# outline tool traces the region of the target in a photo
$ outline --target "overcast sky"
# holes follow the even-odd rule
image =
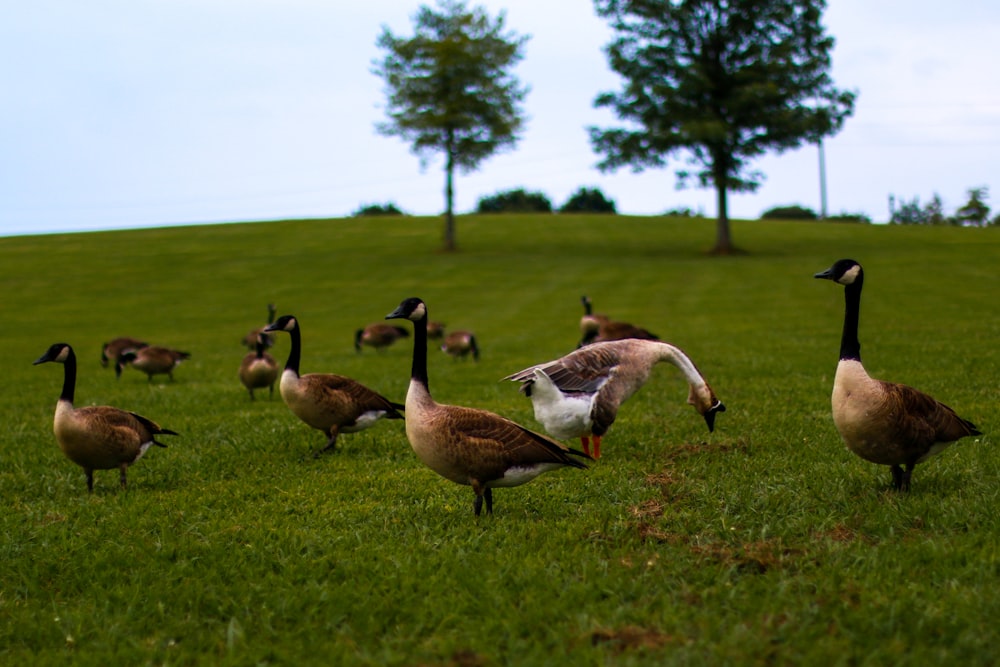
[[[0,29],[0,234],[158,226],[169,224],[349,215],[363,204],[392,202],[412,214],[438,214],[444,209],[442,161],[433,161],[424,168],[402,140],[377,135],[373,125],[384,118],[382,81],[370,72],[380,53],[374,44],[384,24],[398,35],[412,35],[412,16],[421,3],[397,0],[87,0],[34,0],[8,4]],[[858,91],[855,114],[825,146],[829,213],[862,212],[879,222],[888,218],[888,196],[925,203],[938,193],[949,213],[966,201],[969,188],[988,186],[994,213],[1000,210],[1000,80],[997,51],[1000,40],[1000,4],[994,0],[963,0],[959,2],[830,0],[823,23],[836,41],[832,74],[837,87]],[[606,23],[596,17],[591,0],[483,0],[467,4],[506,12],[508,29],[530,37],[516,75],[532,89],[526,100],[527,126],[516,149],[488,159],[477,172],[457,177],[456,210],[472,211],[480,197],[516,187],[543,192],[558,207],[580,186],[600,187],[622,213],[653,214],[684,206],[714,217],[716,210],[712,191],[675,188],[674,167],[636,174],[627,169],[604,175],[597,170],[585,127],[616,123],[608,111],[592,108],[597,93],[620,89],[620,80],[608,70],[603,48],[612,37]],[[767,179],[757,193],[730,197],[731,216],[754,218],[770,207],[792,203],[820,209],[819,157],[815,145],[758,161]]]

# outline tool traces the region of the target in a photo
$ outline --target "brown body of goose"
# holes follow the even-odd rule
[[[409,332],[403,327],[394,326],[383,323],[373,323],[362,329],[358,329],[355,334],[354,346],[357,352],[361,352],[363,346],[369,346],[379,351],[383,350],[394,343],[398,340],[409,336]]]
[[[436,403],[430,394],[427,371],[427,307],[418,297],[404,300],[386,319],[408,319],[414,323],[414,342],[410,384],[406,395],[405,420],[407,438],[418,458],[436,473],[454,483],[471,486],[475,494],[474,513],[479,516],[485,499],[487,514],[492,514],[492,488],[519,486],[548,471],[564,467],[587,468],[580,459],[591,459],[588,455],[568,448],[546,436],[529,430],[504,417],[485,410]]]
[[[106,368],[111,360],[116,360],[124,353],[128,351],[140,349],[148,346],[148,343],[132,337],[119,337],[103,344],[101,356],[101,366]]]
[[[478,361],[479,357],[479,347],[475,336],[471,331],[459,330],[447,334],[444,338],[440,349],[444,352],[456,358],[465,358],[471,353],[474,360]]]
[[[427,334],[429,339],[440,339],[444,337],[446,327],[445,323],[437,321],[429,321],[427,328]]]
[[[73,406],[77,368],[76,356],[71,346],[64,343],[55,343],[34,364],[48,362],[62,363],[64,367],[64,384],[55,410],[54,431],[59,447],[69,459],[85,470],[88,491],[93,491],[93,474],[95,470],[118,469],[121,488],[127,488],[127,467],[134,463],[153,445],[166,447],[154,438],[160,434],[177,435],[174,431],[162,428],[154,422],[135,413],[108,406],[90,406],[77,408]]]
[[[646,383],[654,366],[661,362],[671,363],[681,371],[689,385],[688,403],[704,418],[710,432],[714,429],[715,414],[726,409],[690,358],[680,349],[665,342],[636,339],[592,343],[556,360],[526,368],[502,379],[521,383],[521,391],[531,398],[536,418],[550,435],[562,439],[580,437],[585,452],[589,452],[590,438],[593,437],[593,457],[599,458],[602,437],[615,421],[620,406]]]
[[[258,339],[260,335],[264,335],[264,340],[265,348],[271,348],[274,344],[274,337],[270,334],[264,333],[264,328],[273,323],[276,315],[276,305],[270,302],[267,306],[268,314],[267,321],[265,326],[256,328],[247,333],[242,340],[242,344],[251,351],[255,351],[257,346]]]
[[[864,459],[874,463],[890,466],[894,488],[901,491],[909,491],[913,468],[960,438],[982,434],[975,425],[957,415],[954,410],[926,394],[906,385],[877,380],[869,376],[861,361],[858,333],[861,295],[864,275],[861,265],[852,259],[842,259],[825,271],[815,274],[815,278],[828,279],[845,287],[845,314],[840,353],[831,400],[834,423],[848,449]]]
[[[273,397],[274,384],[279,376],[280,368],[275,359],[265,351],[266,346],[265,342],[267,335],[263,332],[258,335],[258,341],[255,351],[245,355],[239,369],[239,376],[242,383],[248,390],[251,400],[255,400],[254,389],[269,387],[269,398]]]
[[[641,327],[625,322],[612,320],[605,315],[592,313],[592,305],[589,297],[584,296],[580,298],[584,306],[585,313],[580,322],[581,333],[582,337],[578,347],[597,342],[603,342],[627,339],[660,340],[658,336]]]
[[[127,364],[138,370],[146,374],[151,382],[154,375],[167,375],[172,382],[174,378],[172,372],[181,362],[190,358],[190,353],[159,346],[149,346],[126,351],[118,356],[115,367],[116,375],[120,378],[122,370]]]
[[[353,379],[335,374],[313,374],[299,375],[301,352],[301,332],[297,319],[291,315],[284,315],[265,330],[269,332],[284,331],[290,334],[291,346],[287,362],[281,374],[279,386],[280,394],[292,413],[309,426],[324,433],[327,439],[326,445],[318,454],[335,448],[339,434],[358,432],[371,426],[381,419],[402,419],[402,405],[391,401]]]

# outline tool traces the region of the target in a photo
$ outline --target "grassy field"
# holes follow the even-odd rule
[[[713,222],[619,217],[460,217],[457,254],[440,254],[440,220],[423,218],[280,222],[0,239],[0,281],[4,307],[0,452],[0,663],[108,665],[866,665],[993,665],[1000,640],[1000,453],[994,445],[1000,392],[1000,229],[914,228],[783,222],[735,222],[733,236],[746,255],[709,258]],[[401,402],[409,379],[410,340],[380,354],[352,349],[354,330],[382,318],[407,296],[423,297],[433,318],[478,333],[481,362],[458,362],[438,353],[430,355],[430,387],[438,401],[488,408],[537,429],[529,402],[500,377],[574,348],[584,292],[600,312],[643,325],[689,352],[727,406],[711,435],[689,405],[679,372],[666,365],[625,405],[590,470],[558,470],[519,488],[496,491],[496,515],[473,518],[471,490],[440,479],[416,460],[397,421],[341,438],[339,452],[313,459],[324,438],[295,419],[279,399],[251,402],[237,378],[242,336],[265,319],[267,302],[299,318],[303,333],[302,371],[344,373]],[[917,386],[949,404],[984,430],[917,468],[908,496],[889,491],[889,471],[846,452],[831,422],[829,401],[843,315],[843,289],[811,276],[841,257],[854,257],[867,269],[861,319],[862,354],[872,375]],[[30,363],[55,341],[71,342],[81,360],[76,405],[109,404],[139,412],[182,434],[129,469],[129,490],[119,490],[115,471],[97,472],[94,494],[88,496],[82,471],[59,452],[52,433],[52,412],[62,381],[62,367]],[[120,380],[98,364],[101,342],[125,334],[192,352],[172,383],[127,369]],[[284,362],[289,337],[280,336],[274,354]]]

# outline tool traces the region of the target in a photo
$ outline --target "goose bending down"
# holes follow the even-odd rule
[[[273,388],[279,374],[279,366],[273,357],[265,351],[267,334],[261,332],[258,336],[258,341],[255,351],[244,356],[239,369],[239,376],[242,383],[248,390],[251,400],[255,400],[253,389],[269,387],[269,397],[273,398]]]
[[[243,337],[242,344],[252,351],[256,351],[258,337],[263,333],[265,337],[265,347],[270,349],[274,344],[274,336],[269,334],[264,334],[264,330],[265,327],[259,327],[252,330]],[[268,314],[266,326],[273,323],[277,312],[275,304],[269,303],[267,306]]]
[[[501,416],[484,410],[436,403],[429,392],[427,365],[427,306],[418,298],[405,299],[386,319],[409,319],[414,324],[414,341],[411,377],[405,401],[406,414],[405,421],[407,438],[419,459],[436,473],[453,482],[471,486],[475,494],[474,513],[479,516],[485,499],[487,514],[492,514],[492,488],[517,486],[530,481],[542,473],[561,467],[587,468],[580,459],[591,459],[585,453],[570,449],[547,437],[529,430]]]
[[[590,453],[590,438],[593,437],[593,457],[599,459],[601,439],[615,420],[620,406],[646,383],[654,365],[660,362],[670,362],[682,372],[689,385],[688,402],[703,416],[710,432],[714,429],[715,416],[726,409],[690,358],[680,349],[666,342],[635,339],[594,343],[578,349],[559,359],[527,368],[502,379],[521,382],[521,391],[531,398],[536,418],[550,435],[560,439],[580,437],[585,452]]]
[[[101,366],[106,368],[111,360],[117,360],[125,351],[140,349],[148,346],[148,343],[132,337],[119,337],[103,344],[101,355]]]
[[[266,328],[265,332],[284,331],[290,334],[291,347],[287,361],[280,377],[279,391],[290,411],[310,427],[322,431],[327,438],[327,444],[316,454],[335,449],[339,434],[358,432],[371,426],[381,419],[403,419],[400,411],[404,406],[393,402],[351,378],[333,374],[299,374],[301,351],[301,334],[298,319],[291,315],[284,315]]]
[[[175,432],[162,428],[152,421],[135,413],[108,406],[90,406],[77,408],[73,406],[77,368],[77,360],[72,347],[65,343],[55,343],[33,364],[48,362],[62,363],[64,367],[64,384],[55,410],[54,431],[59,447],[69,459],[84,469],[89,493],[93,491],[93,470],[120,469],[120,487],[127,488],[127,467],[139,460],[151,445],[166,446],[155,439],[158,434],[179,435]]]
[[[870,377],[862,364],[858,335],[860,303],[864,274],[861,264],[851,259],[842,259],[826,270],[815,274],[815,278],[828,279],[845,287],[845,313],[838,364],[832,394],[832,410],[834,422],[847,448],[863,459],[890,467],[894,489],[908,492],[914,467],[961,438],[982,434],[975,425],[957,415],[954,410],[928,395],[906,385],[882,381]]]
[[[379,351],[383,350],[394,343],[401,338],[409,337],[409,333],[405,328],[381,323],[373,323],[362,329],[358,329],[355,334],[354,344],[357,352],[361,352],[363,344],[372,347]]]
[[[475,336],[471,331],[457,330],[446,335],[441,345],[441,350],[450,355],[456,358],[465,358],[471,353],[474,360],[478,361],[479,357],[479,347]]]
[[[585,295],[580,298],[586,312],[579,323],[582,337],[578,347],[582,347],[593,343],[629,339],[659,340],[658,336],[643,328],[626,322],[612,320],[604,314],[593,314],[591,300]]]
[[[159,346],[147,346],[142,348],[126,350],[117,357],[115,368],[116,376],[120,378],[123,367],[129,365],[138,370],[147,374],[149,382],[155,375],[167,374],[170,380],[174,380],[172,372],[181,362],[190,358],[190,353]]]

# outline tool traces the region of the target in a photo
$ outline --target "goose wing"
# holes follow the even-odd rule
[[[525,369],[509,376],[505,380],[520,381],[524,386],[533,381],[533,370],[540,367],[561,391],[568,393],[595,393],[615,375],[622,361],[620,346],[612,344],[594,344],[577,350],[557,360]]]
[[[300,381],[308,382],[309,392],[315,392],[321,403],[331,406],[331,411],[339,412],[355,411],[359,414],[374,410],[383,410],[391,416],[402,417],[398,410],[402,409],[402,405],[390,401],[380,394],[351,378],[334,374],[311,374],[300,377]]]
[[[970,422],[958,416],[954,410],[925,393],[903,384],[882,382],[883,389],[886,393],[886,400],[901,440],[907,445],[919,450],[925,449],[936,443],[946,443],[955,441],[965,436],[981,434],[978,428]]]

